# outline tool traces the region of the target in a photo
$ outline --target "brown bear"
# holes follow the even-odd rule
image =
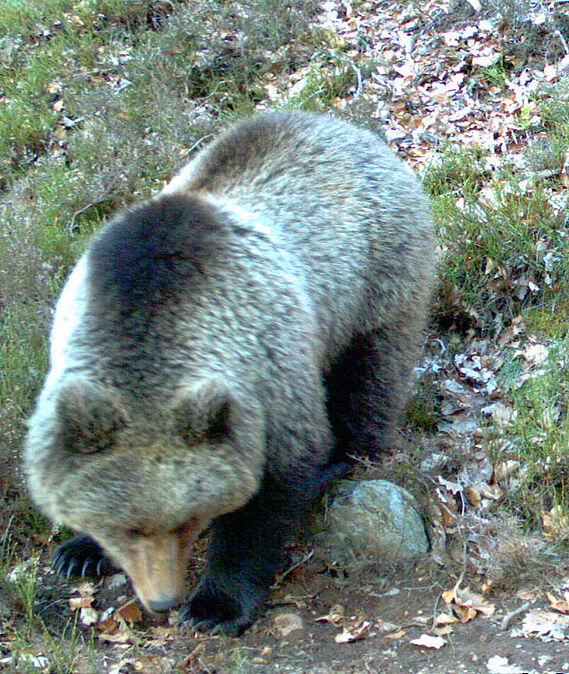
[[[212,529],[204,577],[182,608],[182,616],[202,629],[238,634],[252,622],[283,562],[284,546],[347,452],[374,454],[391,445],[397,420],[407,400],[411,372],[420,348],[433,282],[434,256],[433,228],[426,198],[410,172],[376,135],[329,116],[284,112],[259,114],[234,125],[195,157],[156,197],[118,214],[96,235],[70,275],[57,304],[51,336],[51,367],[29,426],[24,460],[33,501],[54,520],[80,533],[60,547],[54,562],[56,570],[66,575],[101,574],[116,566],[126,570],[142,603],[152,612],[163,612],[183,602],[186,567],[195,537],[208,526]]]

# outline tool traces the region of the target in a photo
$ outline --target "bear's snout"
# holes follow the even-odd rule
[[[170,597],[165,597],[165,598],[149,600],[147,604],[147,607],[150,612],[159,614],[168,612],[168,611],[177,607],[181,603],[181,599]]]

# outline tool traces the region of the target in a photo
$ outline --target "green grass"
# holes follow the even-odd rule
[[[522,187],[519,173],[506,167],[497,173],[485,169],[484,154],[479,151],[449,148],[426,175],[425,186],[435,196],[433,208],[439,224],[440,239],[442,243],[440,317],[445,324],[469,324],[484,332],[498,333],[519,313],[537,307],[556,307],[560,310],[569,309],[569,293],[564,281],[569,260],[568,235],[564,212],[555,210],[548,185],[537,179],[527,178]]]
[[[5,527],[0,543],[0,594],[3,610],[10,607],[10,620],[6,620],[2,627],[3,656],[9,649],[12,660],[9,671],[28,672],[38,672],[38,658],[45,658],[49,666],[49,671],[59,674],[72,674],[78,671],[78,664],[81,663],[81,671],[96,673],[93,655],[94,649],[92,635],[84,633],[78,625],[75,617],[59,627],[55,630],[49,627],[42,616],[53,599],[45,597],[44,584],[45,580],[38,577],[38,557],[29,557],[22,563],[21,558],[21,547],[17,539],[19,535],[17,526],[12,530],[14,519]]]
[[[26,327],[30,325],[30,312],[23,306],[20,311],[6,312],[3,316],[3,325],[0,331],[0,359],[6,368],[0,380],[0,395],[5,404],[12,400],[17,412],[25,416],[29,411],[29,401],[36,390],[46,368],[46,341],[44,336],[28,334],[28,338],[24,341],[21,336],[25,333]],[[11,383],[15,380],[21,383],[20,387],[14,388]]]
[[[349,60],[344,58],[340,55],[330,51],[324,67],[320,59],[311,64],[301,91],[297,94],[293,95],[287,103],[287,107],[294,109],[299,108],[313,112],[326,112],[340,99],[346,98],[349,100],[351,94],[358,90],[358,76],[355,67],[350,64]]]
[[[23,2],[16,0],[0,0],[0,35],[21,36],[48,41],[58,29],[69,24],[82,28],[90,26],[99,29],[113,25],[131,33],[142,25],[152,25],[152,20],[157,21],[173,8],[181,3],[175,0],[166,4],[150,0],[85,0],[79,2],[75,0],[30,0]]]
[[[517,414],[516,419],[494,436],[494,446],[507,448],[502,453],[499,449],[494,457],[496,461],[511,459],[519,460],[522,467],[521,474],[516,477],[506,495],[508,509],[514,510],[530,528],[541,528],[541,513],[548,511],[555,505],[561,505],[567,513],[566,491],[569,484],[569,457],[566,450],[569,445],[569,418],[567,412],[567,402],[569,398],[569,329],[565,330],[565,338],[551,342],[547,358],[532,376],[519,385],[519,378],[524,372],[523,356],[517,355],[503,369],[502,390],[506,392],[513,408]]]
[[[0,87],[5,96],[0,125],[0,177],[3,184],[10,184],[42,157],[56,154],[69,135],[67,125],[85,116],[81,103],[87,93],[108,89],[123,60],[128,58],[128,52],[139,39],[154,28],[153,20],[165,14],[164,4],[138,0],[75,3],[69,2],[36,2],[27,3],[4,2],[0,9],[6,52],[4,67],[0,71]]]
[[[569,230],[565,208],[559,208],[556,201],[566,190],[562,169],[569,147],[569,89],[567,85],[541,91],[535,96],[543,126],[537,139],[529,141],[524,170],[511,168],[505,160],[500,170],[491,170],[487,163],[487,152],[477,148],[446,148],[427,173],[424,184],[432,196],[433,208],[437,219],[442,253],[440,265],[440,292],[435,309],[436,317],[444,327],[462,333],[469,331],[490,340],[500,336],[514,318],[522,321],[520,338],[502,348],[503,364],[499,371],[500,389],[506,404],[517,414],[512,423],[503,428],[490,424],[486,430],[486,445],[493,463],[513,459],[520,461],[520,472],[506,488],[503,507],[519,516],[528,528],[540,529],[542,514],[558,504],[569,513],[565,495],[569,480],[569,418],[567,404],[569,397],[569,290],[567,283],[569,264]],[[550,350],[545,363],[530,367],[523,357],[524,346],[534,343],[542,344]],[[560,541],[566,543],[567,532],[559,532]]]

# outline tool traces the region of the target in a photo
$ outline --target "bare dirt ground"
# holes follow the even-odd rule
[[[316,552],[278,583],[265,614],[240,638],[196,634],[186,626],[175,626],[175,616],[162,625],[143,615],[132,600],[132,592],[120,574],[98,582],[64,583],[42,568],[43,599],[41,612],[53,635],[60,635],[63,625],[71,618],[73,605],[80,622],[88,622],[89,611],[97,611],[101,619],[96,627],[97,639],[89,655],[87,647],[81,648],[73,666],[72,672],[110,672],[115,674],[181,672],[204,674],[289,672],[296,674],[359,674],[363,672],[408,673],[488,672],[498,674],[543,673],[569,673],[569,652],[565,641],[551,629],[542,629],[540,639],[521,635],[520,631],[529,612],[546,611],[549,602],[544,591],[550,585],[541,578],[518,589],[492,593],[486,604],[493,613],[486,617],[479,612],[465,623],[455,622],[438,627],[440,616],[452,614],[441,595],[459,582],[430,558],[398,567],[378,564],[348,574],[329,566]],[[123,620],[113,608],[126,603]],[[36,671],[55,671],[47,667],[37,666]],[[84,625],[85,637],[91,629]],[[434,640],[431,645],[425,635]]]
[[[518,621],[514,617],[506,630],[501,629],[502,618],[523,602],[508,596],[493,598],[498,609],[493,616],[459,625],[444,639],[446,643],[439,650],[416,646],[412,642],[431,630],[436,616],[444,610],[440,595],[448,586],[440,579],[435,578],[429,564],[425,564],[408,573],[377,574],[367,573],[361,578],[333,579],[317,573],[317,569],[303,571],[297,581],[283,589],[294,596],[301,590],[304,596],[313,597],[307,608],[297,612],[302,616],[305,627],[286,638],[267,634],[276,617],[287,608],[276,607],[270,611],[268,617],[244,640],[244,644],[260,650],[259,658],[268,662],[254,666],[263,672],[277,671],[316,674],[334,672],[356,673],[365,672],[500,672],[569,672],[569,657],[563,644],[542,642],[510,636]],[[373,623],[368,636],[352,643],[336,643],[335,638],[342,633],[342,626],[315,621],[318,617],[329,614],[331,607],[341,602],[348,625],[352,616],[363,615]],[[492,658],[504,657],[503,668],[492,668]],[[263,649],[271,649],[264,658]]]

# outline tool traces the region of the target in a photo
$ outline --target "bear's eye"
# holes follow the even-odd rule
[[[141,537],[145,535],[143,531],[141,529],[133,528],[132,528],[127,530],[127,536],[133,538],[137,537]]]
[[[172,530],[171,531],[172,534],[179,537],[182,537],[188,534],[189,528],[188,524],[184,523],[185,524],[180,525]]]
[[[185,544],[192,540],[199,531],[200,529],[198,525],[198,517],[191,517],[188,521],[178,526],[170,531],[169,533],[177,537],[181,541]]]

